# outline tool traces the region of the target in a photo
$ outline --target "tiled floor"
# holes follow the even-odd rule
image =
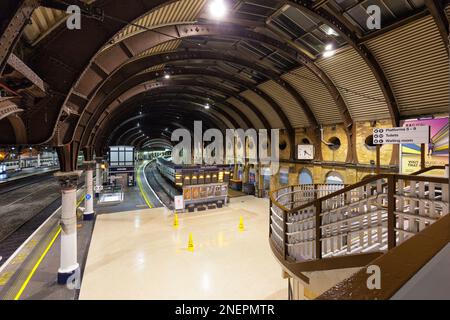
[[[195,214],[180,216],[180,226],[177,230],[172,226],[173,220],[163,208],[102,215],[97,218],[86,267],[80,295],[80,299],[287,299],[287,282],[281,278],[281,269],[271,252],[268,243],[268,201],[250,197],[234,198],[229,207]],[[188,252],[187,247],[190,232],[192,233],[195,247],[194,252]],[[242,233],[238,229],[240,215],[244,220],[246,230]]]

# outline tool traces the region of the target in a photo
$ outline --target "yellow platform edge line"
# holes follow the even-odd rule
[[[141,194],[143,197],[145,201],[149,208],[154,208],[153,204],[151,202],[148,198],[146,194],[143,189],[142,182],[140,177],[140,173],[141,167],[143,170],[144,165],[143,165],[139,167],[137,174],[137,180],[138,184]],[[145,172],[144,173],[145,175]]]
[[[60,234],[62,230],[59,226],[58,230],[47,247],[42,254],[31,271],[24,283],[22,285],[19,291],[15,297],[14,300],[18,301],[25,290],[35,273],[53,245],[56,240]],[[77,203],[78,208],[83,201],[85,197],[85,195],[81,197]]]
[[[19,300],[24,291],[40,265],[46,256],[48,252],[51,248],[61,232],[62,228],[58,228],[58,230],[45,250],[42,254],[33,268],[17,294],[14,299],[15,301]]]

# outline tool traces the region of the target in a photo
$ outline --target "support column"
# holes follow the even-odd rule
[[[103,158],[97,158],[96,161],[96,181],[95,186],[98,187],[102,186],[103,185],[102,180],[101,174],[102,176],[101,168],[101,164],[103,160]],[[95,195],[96,198],[98,198],[100,193],[96,192]]]
[[[82,171],[76,171],[74,172],[59,172],[54,175],[58,179],[61,186],[62,194],[61,217],[61,245],[60,266],[57,279],[58,284],[65,285],[70,277],[79,271],[79,265],[77,261],[77,234],[76,199],[78,181]]]
[[[88,221],[93,220],[95,215],[94,208],[94,193],[93,183],[94,185],[93,177],[93,173],[96,166],[96,161],[86,161],[84,162],[85,168],[85,177],[86,181],[85,182],[86,188],[85,205],[85,209],[83,217],[83,220]]]
[[[38,153],[37,158],[37,168],[40,168],[41,166],[41,160],[40,153]]]

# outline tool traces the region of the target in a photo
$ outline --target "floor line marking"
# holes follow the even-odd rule
[[[24,248],[36,235],[56,214],[61,208],[61,206],[59,206],[39,227],[34,231],[10,257],[3,264],[0,268],[0,275],[17,255],[20,251],[24,249]],[[77,207],[79,207],[81,203],[84,199],[85,195],[83,195],[80,199],[77,204]],[[83,190],[84,188],[84,187],[80,189],[78,190]]]
[[[33,268],[25,281],[22,285],[19,291],[15,297],[14,300],[19,300],[31,279],[34,275],[36,271],[39,267],[42,262],[58,237],[62,230],[59,226],[58,230],[47,247],[42,254]]]
[[[21,296],[25,290],[35,273],[53,245],[56,240],[60,234],[62,230],[59,226],[58,230],[45,250],[33,268],[25,281],[22,285],[21,288],[15,297],[14,300],[19,300]],[[84,195],[78,200],[77,205],[77,209],[81,203],[85,199],[85,195]],[[41,227],[50,220],[50,216],[40,227]],[[61,209],[61,207],[59,207],[52,215],[56,214],[57,211]]]
[[[154,208],[153,204],[151,202],[148,198],[143,189],[142,182],[139,173],[139,171],[142,166],[138,169],[137,180],[138,184],[141,194],[143,197],[149,208]]]

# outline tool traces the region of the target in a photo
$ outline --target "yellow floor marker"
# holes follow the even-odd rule
[[[194,245],[192,233],[189,234],[188,250],[188,251],[193,252],[194,252]]]
[[[244,220],[243,222],[243,218],[241,215],[239,225],[239,231],[241,232],[245,231]]]
[[[178,228],[179,226],[179,221],[178,214],[175,214],[174,217],[174,222],[173,224],[174,228]]]

